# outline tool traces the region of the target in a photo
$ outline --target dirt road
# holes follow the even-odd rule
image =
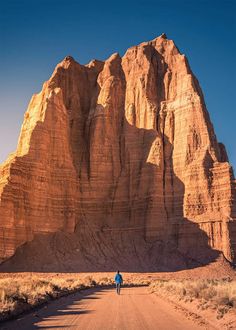
[[[176,330],[188,330],[186,329],[196,330],[205,329],[191,320],[186,318],[182,312],[175,310],[173,306],[158,297],[154,294],[150,294],[145,287],[138,287],[134,288],[123,288],[120,296],[116,295],[114,289],[92,289],[77,293],[54,301],[36,312],[26,315],[20,319],[8,323],[1,327],[1,329],[17,330],[44,329],[66,329],[97,330],[95,329],[108,330],[116,329],[123,330]]]

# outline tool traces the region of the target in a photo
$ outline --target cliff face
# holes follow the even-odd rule
[[[163,255],[170,247],[182,256],[196,259],[200,251],[208,247],[222,251],[228,260],[233,260],[236,242],[234,200],[235,189],[233,174],[223,145],[217,142],[198,82],[191,71],[186,57],[180,53],[173,42],[164,35],[129,49],[122,58],[116,53],[104,62],[94,61],[85,66],[79,64],[71,57],[66,57],[56,68],[50,80],[45,83],[41,92],[33,96],[26,112],[16,152],[0,167],[0,256],[2,260],[11,257],[19,246],[43,234],[63,232],[67,235],[71,233],[75,240],[75,249],[82,259],[87,253],[95,256],[100,253],[106,263],[107,258],[119,255],[119,251],[133,251],[138,259],[142,249],[146,251],[145,258],[149,258],[153,246],[156,254]]]

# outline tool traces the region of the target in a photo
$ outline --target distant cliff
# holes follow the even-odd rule
[[[132,262],[145,268],[166,267],[189,260],[202,262],[211,249],[221,251],[228,260],[234,260],[236,239],[235,214],[235,189],[233,173],[224,146],[217,141],[198,81],[192,73],[185,55],[181,54],[173,42],[163,34],[154,40],[129,48],[122,58],[116,53],[104,62],[95,60],[86,65],[81,65],[69,56],[59,63],[39,94],[33,95],[25,115],[16,152],[0,167],[0,257],[2,261],[12,256],[17,248],[30,241],[29,246],[35,245],[40,236],[41,255],[45,237],[50,237],[52,250],[61,251],[59,258],[73,255],[78,264],[88,265],[97,263],[108,269],[112,259],[129,266]]]

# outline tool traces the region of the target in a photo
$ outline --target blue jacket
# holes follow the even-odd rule
[[[119,274],[117,273],[115,277],[115,282],[119,284],[121,284],[123,282],[123,278],[122,278],[121,274]]]

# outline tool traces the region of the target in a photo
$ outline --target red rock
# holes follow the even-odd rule
[[[235,186],[233,174],[224,146],[218,143],[207,111],[199,84],[192,72],[185,56],[181,54],[173,42],[164,34],[154,40],[129,48],[122,59],[117,52],[104,62],[94,60],[85,66],[79,64],[69,55],[57,66],[50,80],[45,83],[41,92],[33,96],[25,115],[16,152],[0,168],[0,256],[2,260],[11,257],[19,246],[34,239],[38,234],[63,232],[74,233],[76,243],[85,255],[90,253],[94,257],[100,250],[105,259],[125,249],[146,259],[151,256],[152,267],[155,262],[155,253],[165,255],[165,249],[175,249],[181,256],[202,259],[206,246],[221,251],[228,260],[234,260],[236,239],[235,214]],[[149,252],[154,243],[156,253]],[[201,258],[199,253],[200,249],[204,250]],[[168,257],[164,262],[168,265]]]

